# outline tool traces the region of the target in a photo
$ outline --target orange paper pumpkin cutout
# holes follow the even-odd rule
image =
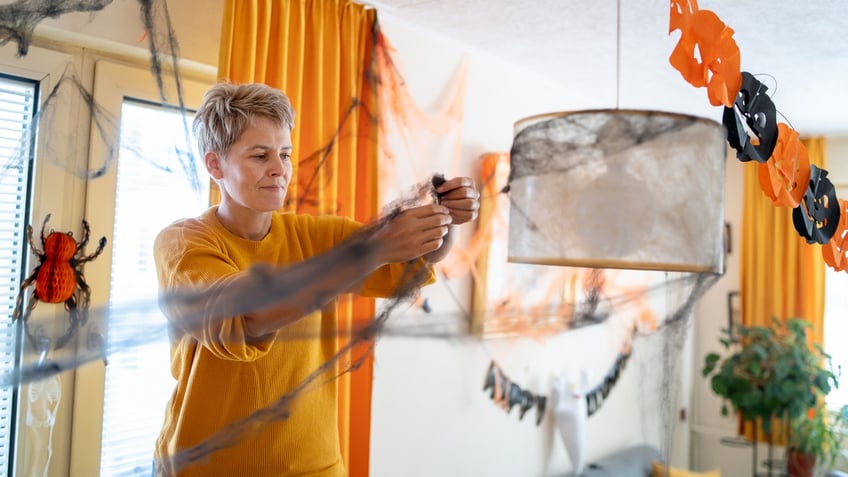
[[[778,123],[778,139],[771,157],[766,163],[760,163],[758,172],[760,186],[766,196],[770,198],[775,206],[794,208],[798,206],[803,197],[810,178],[810,171],[808,155],[806,148],[800,140],[797,132],[784,123]]]
[[[848,271],[848,201],[839,199],[839,204],[841,212],[841,216],[838,227],[830,241],[822,246],[822,253],[825,263],[832,268],[838,271]]]
[[[679,71],[687,82],[697,87],[707,86],[710,103],[714,106],[724,105],[731,108],[742,82],[740,64],[740,49],[733,38],[734,30],[727,26],[714,12],[707,10],[699,10],[696,1],[672,0],[669,27],[669,33],[679,29],[681,36],[669,59],[672,66]],[[701,60],[694,56],[697,46]]]

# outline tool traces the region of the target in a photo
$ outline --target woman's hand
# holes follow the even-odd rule
[[[468,177],[456,177],[446,181],[435,189],[440,198],[440,204],[448,208],[453,224],[457,225],[469,222],[475,220],[478,215],[480,193],[474,188],[474,181]]]
[[[404,262],[418,258],[441,248],[445,237],[452,222],[452,216],[448,207],[436,204],[429,204],[408,209],[388,220],[384,227],[375,234],[375,239],[379,241],[379,255],[381,263],[391,263]]]

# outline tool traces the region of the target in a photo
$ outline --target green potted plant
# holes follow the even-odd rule
[[[725,358],[714,352],[705,357],[703,375],[710,378],[713,391],[723,398],[722,415],[729,414],[728,404],[747,421],[760,422],[765,433],[772,433],[772,418],[786,419],[790,428],[787,456],[787,461],[800,462],[798,456],[807,457],[806,468],[787,469],[792,477],[810,476],[817,457],[829,464],[839,451],[836,429],[820,415],[820,420],[813,419],[824,398],[838,383],[830,358],[819,345],[810,345],[807,340],[807,330],[812,326],[804,320],[794,318],[782,322],[775,319],[771,327],[734,324],[733,330],[723,329],[720,342],[728,353]],[[756,453],[753,464],[756,469]],[[809,450],[809,455],[802,453]]]
[[[807,477],[812,477],[817,463],[826,468],[832,466],[841,452],[848,421],[848,404],[837,411],[829,411],[825,405],[821,404],[804,415],[791,420],[787,446],[787,469],[790,476]]]
[[[827,395],[837,383],[828,355],[817,345],[809,346],[807,339],[807,330],[811,325],[806,321],[795,318],[782,322],[774,319],[771,327],[734,324],[733,331],[724,328],[720,342],[729,353],[724,358],[715,352],[705,356],[703,375],[710,378],[713,391],[724,399],[722,410],[723,416],[729,413],[728,404],[747,421],[761,421],[764,432],[771,433],[772,418],[794,419],[806,414],[809,409],[815,407],[821,397]]]

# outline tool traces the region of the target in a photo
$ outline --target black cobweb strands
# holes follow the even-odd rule
[[[299,169],[315,163],[311,168],[311,174],[304,180],[300,181],[297,195],[286,194],[285,207],[294,204],[294,211],[301,211],[307,205],[321,210],[322,206],[319,200],[313,197],[314,193],[318,192],[320,185],[319,180],[322,176],[322,172],[327,169],[330,157],[341,141],[349,137],[345,131],[346,126],[350,124],[355,114],[361,110],[365,112],[370,121],[376,122],[377,118],[367,109],[359,98],[352,97],[338,126],[334,129],[333,133],[323,146],[301,158],[298,162]],[[342,206],[337,202],[332,209],[335,214]],[[361,137],[356,136],[357,139],[365,139]],[[330,171],[331,174],[337,171]]]
[[[34,114],[21,139],[21,145],[2,168],[1,175],[12,169],[20,170],[23,166],[24,155],[27,150],[24,143],[35,144],[36,136],[46,131],[53,136],[45,141],[46,151],[42,153],[54,164],[72,174],[83,179],[96,179],[102,177],[114,163],[117,157],[117,143],[112,139],[119,129],[117,119],[108,111],[95,101],[93,96],[82,83],[75,71],[70,66],[63,71],[59,79],[39,105],[38,111]],[[65,121],[56,118],[57,103],[69,101],[71,97],[78,97],[90,114],[95,134],[104,145],[105,157],[99,158],[99,166],[92,168],[83,161],[74,160],[67,150],[59,150],[52,145],[58,141],[58,131],[68,126],[58,126]]]
[[[163,53],[169,57],[172,69],[177,103],[182,119],[183,131],[185,138],[186,150],[175,150],[176,154],[179,159],[180,164],[194,191],[200,191],[200,178],[195,166],[194,151],[189,147],[192,143],[190,139],[191,133],[186,116],[186,109],[179,66],[179,48],[177,39],[165,0],[138,0],[140,4],[142,22],[147,33],[151,62],[151,70],[155,78],[162,101],[168,103],[163,72],[162,59]]]
[[[646,336],[641,334],[635,341],[641,375],[650,378],[639,380],[639,399],[638,408],[640,412],[643,438],[646,442],[656,442],[659,453],[666,464],[670,463],[676,444],[675,431],[679,431],[678,413],[682,410],[680,399],[681,381],[680,370],[685,361],[683,351],[692,323],[692,313],[683,314],[679,320],[669,322],[656,333]]]
[[[195,290],[191,289],[173,290],[163,295],[158,302],[151,299],[109,307],[97,307],[88,311],[89,319],[92,323],[102,323],[107,330],[124,322],[125,317],[156,314],[158,308],[181,310],[175,324],[182,332],[198,334],[204,325],[229,319],[234,316],[243,316],[260,309],[286,301],[306,313],[318,309],[334,297],[327,292],[327,287],[339,289],[338,281],[351,280],[363,274],[361,261],[376,252],[380,242],[374,237],[401,212],[431,199],[432,182],[426,181],[417,186],[409,195],[389,204],[383,217],[365,226],[344,242],[318,256],[283,268],[257,265],[222,284],[206,289]],[[106,360],[113,354],[166,338],[166,327],[147,326],[115,342],[107,341],[105,348],[84,349],[77,354],[35,363],[25,363],[17,366],[0,380],[0,386],[18,386],[64,372],[93,361]],[[463,333],[450,325],[450,319],[441,322],[401,326],[388,330],[389,334],[443,338]],[[386,328],[385,318],[377,331],[369,330],[369,326],[325,331],[318,335],[304,336],[282,331],[277,339],[314,339],[342,334],[360,335],[381,332]],[[394,310],[417,290],[419,278],[404,281],[394,295],[395,304],[389,310]]]
[[[0,47],[11,41],[17,42],[17,55],[21,57],[27,55],[35,28],[41,21],[47,18],[56,18],[68,13],[81,12],[97,12],[109,5],[114,0],[17,0],[11,3],[0,6]]]
[[[191,150],[190,130],[187,122],[182,83],[179,71],[179,47],[165,0],[138,0],[142,24],[147,33],[152,73],[163,102],[170,103],[166,89],[162,59],[166,54],[169,59],[175,87],[176,105],[182,115],[186,148],[175,146],[176,155],[193,191],[200,191],[200,178],[193,159],[195,152]],[[112,0],[19,0],[13,3],[0,6],[0,46],[11,41],[18,42],[18,56],[25,56],[28,52],[35,27],[46,18],[56,18],[67,13],[82,12],[99,12],[112,2]],[[49,118],[54,114],[57,98],[63,94],[77,94],[84,104],[97,134],[108,152],[107,156],[98,167],[82,171],[69,165],[73,160],[66,157],[68,152],[50,154],[51,160],[82,179],[96,179],[102,177],[114,163],[117,147],[114,132],[118,131],[117,122],[107,111],[95,102],[93,96],[82,84],[76,75],[66,71],[40,106],[37,117]],[[51,137],[68,125],[62,124],[61,128],[53,123],[34,120],[33,125],[41,124],[42,134],[49,135],[45,143],[50,149]],[[3,166],[3,172],[18,165],[26,148],[22,147],[10,163]],[[37,127],[30,127],[28,141],[35,138]]]
[[[157,475],[170,475],[178,472],[195,462],[202,461],[218,450],[229,447],[260,430],[272,422],[285,419],[289,416],[291,405],[296,399],[310,390],[328,383],[351,371],[358,369],[370,353],[373,353],[373,340],[377,338],[389,317],[396,308],[413,297],[429,276],[429,269],[420,265],[416,260],[407,264],[398,286],[390,299],[385,303],[376,317],[364,327],[356,331],[347,344],[343,346],[331,357],[294,387],[291,391],[281,396],[272,404],[255,412],[246,418],[231,423],[198,445],[180,451],[176,454],[164,457],[157,464]],[[368,345],[367,350],[351,362],[342,362],[349,357],[350,352],[364,343]],[[334,374],[330,374],[337,368],[341,369]]]
[[[226,319],[228,314],[244,314],[287,296],[293,296],[340,263],[352,263],[350,251],[358,245],[348,244],[341,247],[321,261],[303,265],[301,269],[270,270],[261,268],[250,270],[239,282],[231,282],[227,287],[199,292],[191,290],[176,290],[164,301],[202,304],[184,322],[199,322],[202,318],[202,309],[212,302],[220,303],[224,308],[215,312],[215,319]],[[89,310],[89,322],[94,323],[106,323],[105,329],[135,325],[126,322],[127,317],[143,319],[146,325],[134,328],[132,333],[121,333],[120,339],[108,339],[104,347],[96,348],[80,347],[76,354],[47,359],[43,362],[25,362],[0,379],[1,387],[22,385],[70,370],[93,361],[107,360],[112,356],[151,343],[166,340],[168,335],[168,324],[149,325],[150,320],[142,318],[159,314],[159,303],[155,298],[105,307],[94,307]],[[379,335],[408,338],[467,341],[476,341],[468,332],[466,317],[450,313],[433,313],[422,319],[387,320],[377,331]],[[669,313],[664,323],[673,323],[684,319],[697,299],[709,286],[714,277],[705,274],[698,276],[686,276],[670,280],[667,286],[683,289],[688,295],[688,302]],[[277,340],[321,339],[345,335],[369,334],[369,323],[306,334],[281,330]],[[637,305],[637,297],[632,294],[608,295],[604,297],[612,303],[617,313],[632,313]],[[657,286],[646,292],[650,297],[665,293],[665,288]],[[646,337],[656,332],[642,330],[637,335]],[[599,322],[608,315],[598,316]],[[409,300],[399,300],[399,305]]]
[[[179,45],[165,0],[137,0],[139,4],[141,21],[146,33],[150,57],[150,68],[163,103],[171,103],[173,99],[183,117],[187,114],[179,65]],[[21,57],[27,53],[35,26],[45,18],[55,18],[67,13],[78,12],[97,12],[109,5],[113,0],[20,0],[11,4],[0,6],[0,46],[12,40],[18,43],[18,52]],[[287,197],[287,203],[294,202],[298,207],[311,200],[312,193],[318,186],[316,180],[328,157],[344,137],[343,129],[356,112],[363,111],[367,120],[376,125],[378,121],[376,112],[370,111],[359,98],[352,97],[344,115],[332,137],[327,140],[325,145],[306,155],[301,162],[318,161],[310,177],[303,182],[304,189],[298,192],[298,197]],[[79,92],[109,154],[100,167],[83,173],[75,171],[76,175],[87,180],[101,177],[115,161],[116,141],[108,139],[114,137],[104,133],[118,130],[114,121],[103,108],[95,103],[91,94],[75,79]],[[195,166],[188,122],[183,120],[186,148],[175,147],[176,155],[193,191],[200,191],[200,178]],[[364,80],[373,91],[377,91],[380,81],[378,68],[372,57],[372,63],[364,70]],[[165,77],[169,73],[165,67],[166,61],[173,77],[175,97],[170,99]],[[54,105],[52,101],[46,101],[40,109],[40,115],[50,115]],[[61,160],[57,157],[58,163],[71,172],[67,165],[68,160]],[[386,48],[375,40],[372,48]],[[35,137],[36,128],[31,128],[30,139]],[[43,127],[51,135],[55,128],[51,127]],[[11,163],[4,166],[4,170],[16,165]],[[379,29],[376,20],[373,29]]]
[[[620,352],[608,376],[586,396],[590,416],[598,410],[611,392],[621,372],[636,348],[640,350],[639,354],[652,353],[660,353],[659,359],[641,359],[647,365],[641,370],[644,376],[656,376],[656,363],[661,362],[658,388],[652,392],[645,392],[646,396],[660,396],[661,405],[658,421],[658,436],[661,452],[667,463],[671,452],[672,437],[668,434],[673,432],[672,419],[678,383],[682,349],[685,343],[695,304],[720,276],[709,273],[694,273],[675,278],[670,278],[661,286],[655,286],[644,294],[659,299],[664,295],[666,303],[674,303],[657,328],[652,330],[641,330],[637,325],[632,328],[632,342],[626,351]],[[648,409],[654,409],[655,403],[644,403],[643,416],[648,415]],[[621,296],[611,298],[611,301],[634,300],[633,296]],[[643,380],[643,389],[650,384]]]
[[[510,164],[508,181],[499,191],[508,197],[510,219],[517,219],[539,243],[559,244],[560,252],[566,257],[567,235],[578,233],[583,240],[605,243],[609,241],[609,250],[626,250],[634,244],[621,237],[604,236],[587,223],[584,230],[565,229],[558,224],[538,223],[532,213],[514,199],[513,181],[538,180],[538,184],[550,176],[588,177],[599,173],[598,156],[614,155],[633,145],[668,137],[679,128],[662,116],[646,115],[646,119],[654,118],[658,120],[621,124],[615,123],[613,128],[606,125],[597,132],[593,122],[576,120],[569,115],[551,120],[541,120],[529,124],[517,133],[510,150]],[[629,286],[631,291],[617,294],[617,298],[628,302],[641,299],[657,303],[665,303],[664,309],[655,310],[657,328],[686,317],[694,303],[720,276],[713,273],[665,273],[659,271],[629,272],[629,277],[618,283],[607,277],[608,286],[616,287]],[[570,326],[590,325],[604,321],[619,312],[614,299],[607,297],[603,283],[593,284],[582,304],[577,304]],[[620,128],[626,128],[629,134],[626,138],[607,141],[600,141]],[[647,287],[635,285],[640,273],[644,274]],[[681,246],[681,239],[667,239],[674,247]],[[639,327],[638,332],[654,332],[652,328]],[[538,193],[538,197],[554,197],[543,192]],[[573,213],[579,213],[581,207],[577,204]],[[675,220],[669,214],[661,220]],[[587,272],[588,277],[602,268]],[[567,187],[565,183],[547,182]]]
[[[335,297],[328,289],[338,289],[350,281],[363,277],[362,261],[373,255],[381,244],[376,236],[403,210],[419,204],[430,197],[428,181],[419,185],[413,196],[391,203],[383,217],[365,226],[344,242],[322,254],[286,267],[275,268],[265,265],[257,265],[219,286],[196,290],[191,289],[175,290],[164,294],[159,301],[146,300],[114,306],[90,309],[88,314],[92,323],[103,323],[106,330],[119,325],[126,317],[155,314],[159,306],[165,309],[180,310],[175,324],[183,332],[196,333],[206,324],[225,320],[235,316],[242,316],[271,305],[287,302],[307,313],[318,309]],[[35,365],[22,365],[1,381],[1,385],[17,385],[46,377],[97,359],[106,359],[113,353],[165,338],[164,327],[146,327],[116,343],[107,342],[107,348],[85,351],[78,355]],[[417,281],[413,280],[413,285],[403,284],[394,295],[402,302],[417,289]],[[443,322],[441,326],[411,327],[434,336],[446,336]],[[302,336],[283,332],[279,339],[321,338],[326,335]],[[358,328],[334,330],[328,333],[349,333],[358,334],[368,330]],[[406,333],[401,326],[394,333]]]
[[[322,203],[320,191],[324,181],[331,181],[337,171],[330,168],[331,157],[343,141],[350,139],[371,141],[375,138],[350,131],[357,119],[367,121],[372,127],[378,127],[380,120],[377,111],[371,111],[366,101],[352,93],[344,109],[339,122],[333,129],[332,134],[318,147],[297,159],[297,186],[294,190],[290,187],[285,199],[284,208],[298,212],[309,210],[329,211],[336,214],[341,208],[341,203],[329,204]],[[377,95],[381,82],[380,73],[376,61],[377,54],[371,54],[371,62],[363,69],[362,80],[365,88]],[[385,48],[376,41],[379,26],[376,17],[372,27],[372,53],[378,48]],[[308,175],[302,174],[304,170],[310,171]]]
[[[134,330],[118,338],[112,337],[113,331],[103,346],[87,346],[81,347],[73,353],[64,353],[60,357],[52,356],[43,359],[26,360],[0,377],[0,388],[16,387],[39,381],[77,368],[92,362],[101,361],[108,363],[110,358],[133,349],[153,343],[160,343],[168,340],[169,328],[167,324],[138,326],[138,320],[126,325],[134,326]],[[467,326],[457,326],[457,316],[452,313],[427,315],[426,320],[417,320],[413,322],[399,322],[389,321],[379,329],[379,336],[415,339],[424,339],[460,341],[476,341],[469,333]],[[115,320],[133,315],[147,317],[157,315],[157,301],[153,299],[110,308],[96,308],[89,311],[93,322],[101,318]],[[284,331],[279,332],[277,340],[296,340],[334,338],[340,336],[355,336],[365,331],[369,324],[358,324],[350,327],[342,327],[310,333],[300,333]]]
[[[41,19],[72,11],[96,11],[110,4],[111,0],[95,1],[57,1],[29,2],[21,1],[0,7],[0,44],[13,40],[18,41],[20,54],[25,54],[34,27]],[[177,44],[164,0],[139,0],[144,24],[148,31],[151,51],[152,70],[159,86],[161,95],[165,99],[161,52],[168,52],[175,60],[173,64],[174,76],[177,83],[177,100],[181,111],[185,111],[177,61]],[[116,343],[114,348],[110,343],[105,351],[75,356],[63,361],[53,361],[29,368],[25,374],[21,368],[16,379],[6,383],[28,382],[76,367],[83,363],[105,358],[110,354],[145,341],[164,339],[162,333],[150,333],[131,342]],[[292,396],[281,396],[279,409],[263,410],[256,419],[240,425],[250,428],[265,418],[272,418],[277,413],[284,413],[293,398],[321,383],[327,373],[323,371],[299,388],[298,393]],[[703,293],[705,281],[698,279],[684,307],[669,312],[665,319],[666,323],[682,322],[690,310],[694,299]],[[97,108],[91,96],[83,87],[81,93],[95,120],[95,126],[101,134],[114,126],[102,110]],[[341,133],[341,125],[325,147],[308,156],[321,158],[315,171],[324,167],[324,159],[336,145]],[[378,334],[389,335],[394,332],[384,322],[378,327],[355,330],[353,334],[357,339]],[[451,336],[450,332],[418,328],[408,332],[399,327],[397,333],[407,336]],[[114,148],[110,148],[110,159],[94,170],[84,173],[87,178],[98,178],[108,169],[114,156]],[[632,297],[622,296],[607,298],[618,303],[632,303]],[[349,118],[352,111],[363,105],[354,98],[345,119]],[[308,181],[306,190],[296,199],[302,201],[312,188],[312,181]],[[233,303],[238,303],[241,296],[237,293],[227,298]],[[33,6],[33,11],[14,10],[23,6]],[[165,18],[166,28],[160,29],[157,22]],[[205,454],[201,452],[189,457],[188,462]],[[261,277],[268,279],[260,269],[253,278]],[[376,83],[380,80],[375,74],[369,78]],[[183,168],[195,169],[182,161]],[[345,368],[349,369],[359,364],[354,362]],[[196,177],[196,173],[189,173],[187,177]],[[404,299],[391,302],[399,305]],[[108,317],[109,311],[102,310]],[[21,24],[17,23],[19,13]],[[556,236],[548,239],[556,241]],[[216,445],[211,442],[210,449]],[[671,282],[665,286],[674,286]],[[44,110],[49,114],[49,107]],[[81,87],[77,79],[76,84]]]
[[[641,372],[643,376],[653,376],[655,379],[644,379],[640,381],[640,413],[642,420],[642,430],[646,442],[651,442],[650,435],[654,436],[664,463],[670,463],[674,448],[677,412],[679,408],[680,368],[683,363],[683,351],[692,323],[696,303],[703,295],[721,276],[710,273],[696,273],[691,275],[694,279],[693,287],[689,290],[670,287],[666,292],[666,299],[670,301],[679,300],[681,293],[684,297],[681,305],[668,314],[662,327],[652,334],[637,333],[634,337],[634,347],[638,349]],[[656,371],[659,362],[659,373]],[[653,416],[653,423],[649,422]]]

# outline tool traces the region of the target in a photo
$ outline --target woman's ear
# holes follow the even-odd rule
[[[204,157],[205,166],[211,177],[216,180],[220,180],[223,176],[222,165],[222,159],[219,154],[213,151],[207,151]]]

